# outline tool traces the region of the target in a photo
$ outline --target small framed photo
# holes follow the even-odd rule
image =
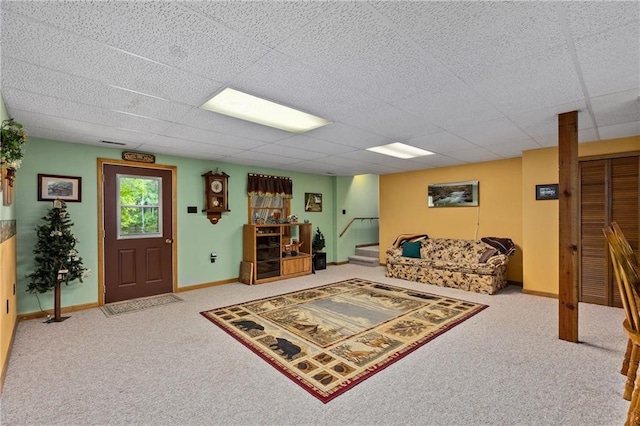
[[[53,175],[38,174],[38,201],[52,201],[59,199],[68,202],[81,202],[81,177]]]
[[[322,193],[305,193],[305,212],[322,212]]]
[[[536,200],[553,200],[559,198],[559,184],[543,184],[539,185],[536,185]]]

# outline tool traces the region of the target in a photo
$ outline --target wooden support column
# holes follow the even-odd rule
[[[578,280],[579,276],[578,265],[578,224],[579,220],[578,201],[578,111],[558,114],[558,122],[559,140],[558,145],[559,167],[559,339],[578,343]]]

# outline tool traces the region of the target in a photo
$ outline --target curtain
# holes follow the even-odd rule
[[[292,199],[293,186],[291,178],[287,177],[265,175],[248,173],[248,179],[247,192],[249,196],[254,196],[279,197],[288,199]]]

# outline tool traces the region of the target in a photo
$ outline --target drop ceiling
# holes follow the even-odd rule
[[[10,115],[24,125],[30,136],[99,146],[326,175],[383,174],[517,157],[527,150],[557,145],[557,113],[579,110],[579,142],[640,135],[640,2],[407,2],[401,1],[341,2],[327,1],[273,2],[129,1],[40,2],[3,0],[1,4],[1,92]],[[329,119],[331,124],[299,135],[203,110],[198,107],[227,86]],[[394,142],[405,143],[436,153],[430,156],[404,160],[369,152],[366,148]],[[102,145],[103,139],[125,145]]]

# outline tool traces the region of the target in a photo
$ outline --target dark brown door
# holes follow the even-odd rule
[[[580,301],[610,306],[622,307],[619,289],[610,264],[610,257],[602,229],[612,222],[616,221],[637,254],[640,240],[640,192],[639,185],[640,179],[639,156],[628,156],[626,157],[581,161],[580,166]]]
[[[172,171],[168,170],[104,164],[104,219],[105,235],[104,239],[105,303],[109,303],[171,292],[173,291],[172,186]]]

